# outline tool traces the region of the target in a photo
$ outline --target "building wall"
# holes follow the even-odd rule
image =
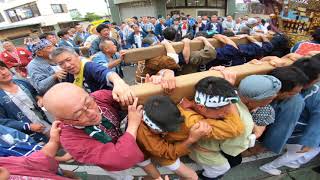
[[[19,24],[29,24],[40,23],[44,26],[48,26],[56,24],[60,22],[64,22],[71,21],[72,19],[69,13],[59,13],[55,14],[51,8],[51,4],[66,4],[66,0],[36,0],[38,1],[32,0],[14,0],[16,1],[11,1],[6,3],[2,3],[0,9],[1,12],[6,20],[6,22],[0,24],[0,25]],[[31,18],[16,22],[12,23],[10,21],[5,10],[20,6],[31,2],[37,2],[37,6],[41,16]]]
[[[123,3],[118,5],[120,13],[120,17],[122,21],[123,20],[130,17],[137,16],[137,17],[144,16],[157,16],[156,11],[156,4],[151,1],[150,2],[146,2],[140,1],[142,2],[137,2]]]
[[[182,12],[186,15],[188,14],[194,17],[197,17],[200,10],[201,11],[212,11],[217,12],[217,15],[220,16],[224,16],[225,14],[225,10],[223,9],[207,8],[209,9],[199,8],[176,8],[172,9],[167,9],[167,14],[169,14],[173,11],[180,11],[181,14]]]

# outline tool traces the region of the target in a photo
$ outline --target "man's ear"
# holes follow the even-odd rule
[[[43,54],[42,50],[38,51],[37,50],[36,55],[42,57],[43,55]]]

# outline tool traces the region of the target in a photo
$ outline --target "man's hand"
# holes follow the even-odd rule
[[[113,99],[122,104],[120,105],[129,105],[133,103],[134,99],[134,94],[130,88],[131,87],[127,84],[126,84],[121,78],[114,81],[113,82],[114,86],[112,92]]]
[[[60,81],[66,78],[67,72],[63,70],[58,70],[60,71],[55,72],[54,76],[55,78],[56,79]]]
[[[120,54],[120,59],[123,61],[126,53],[127,52],[122,50],[118,53]]]
[[[40,133],[44,133],[42,132],[46,129],[45,128],[42,124],[41,124],[34,123],[30,124],[30,127],[31,131]]]
[[[60,138],[61,128],[58,126],[62,123],[59,121],[54,121],[52,124],[50,132],[50,141],[54,142],[59,144],[60,142]]]
[[[192,126],[189,132],[189,136],[188,138],[191,142],[195,143],[197,141],[202,137],[204,136],[208,136],[211,133],[212,129],[210,125],[204,121],[199,121],[199,122]]]
[[[261,135],[262,135],[266,128],[266,126],[260,126],[254,125],[253,132],[255,135],[257,140]]]
[[[176,88],[176,79],[173,71],[171,70],[165,70],[162,77],[161,84],[162,88],[164,89],[165,93],[169,94],[173,92],[172,91]]]
[[[305,153],[310,151],[311,150],[313,149],[311,147],[303,146],[303,148],[299,151],[296,153]]]
[[[38,107],[41,107],[39,108],[43,107],[43,97],[39,96],[37,96],[37,103]]]
[[[202,36],[199,36],[193,39],[196,40],[205,41],[206,39],[206,38]]]
[[[186,43],[190,43],[191,40],[187,38],[185,38],[180,42],[183,42],[185,44]]]
[[[128,127],[126,131],[135,137],[139,126],[142,120],[143,116],[143,106],[141,105],[138,106],[138,98],[135,98],[133,104],[128,106]]]
[[[237,76],[236,72],[226,69],[224,66],[214,66],[216,67],[211,67],[210,70],[214,70],[219,71],[221,72],[225,80],[227,80],[230,84],[235,85],[236,80]]]
[[[162,76],[158,75],[154,75],[150,76],[149,74],[146,74],[145,83],[150,83],[148,82],[155,84],[156,85],[160,84],[162,80]]]

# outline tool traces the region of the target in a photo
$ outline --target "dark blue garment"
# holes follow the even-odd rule
[[[3,125],[11,128],[16,129],[27,134],[28,134],[34,138],[37,142],[46,141],[48,140],[46,136],[42,134],[38,133],[33,133],[30,128],[30,125],[32,122],[28,117],[24,115],[24,114],[3,90],[0,90],[0,125]],[[37,94],[35,89],[27,82],[23,80],[13,80],[13,82],[21,88],[29,97],[33,102],[34,106],[36,109],[35,110],[42,120],[47,122],[47,123],[51,124],[48,120],[44,113],[37,105],[36,98]]]
[[[158,40],[163,40],[163,32],[161,23],[157,23],[159,24],[156,24],[155,29],[155,35],[160,39]],[[165,27],[165,24],[164,25]]]
[[[208,22],[206,26],[206,29],[205,30],[210,32],[211,31],[215,31],[219,34],[223,34],[223,28],[221,23],[219,22],[216,23]]]
[[[27,135],[15,129],[0,125],[0,157],[17,156],[25,156],[29,155],[34,152],[39,150],[43,147],[37,143],[34,139]]]
[[[270,54],[272,50],[273,47],[271,43],[269,42],[263,42],[259,45],[256,43],[242,44],[238,45],[239,49],[243,56],[246,60],[246,62],[248,62],[254,59],[259,59]]]
[[[130,49],[134,43],[137,48],[138,46],[138,44],[136,44],[134,36],[135,34],[133,31],[128,37],[127,41],[127,45],[128,45]],[[140,33],[142,37],[141,41],[142,43],[143,38],[144,38],[148,35],[144,32],[142,30]],[[143,42],[141,46],[142,48],[143,46]]]
[[[263,141],[263,146],[275,153],[281,153],[285,145],[292,134],[298,121],[303,110],[305,106],[303,97],[299,94],[282,101],[276,101],[271,104],[276,112],[275,122],[268,127],[265,133]]]
[[[110,83],[109,83],[107,79],[107,75],[112,72],[111,70],[101,65],[94,62],[87,62],[84,67],[84,84],[83,86],[87,92],[92,92],[103,89],[112,89],[112,87]],[[68,73],[65,81],[68,82],[73,83],[74,81],[74,75]]]
[[[306,90],[302,91],[301,95],[303,96],[305,104],[305,107],[302,112],[299,120],[292,135],[289,140],[288,143],[299,144],[305,146],[314,148],[320,146],[320,82],[318,82],[318,83],[314,85]]]
[[[216,59],[207,64],[207,69],[213,66],[220,66],[218,65],[227,66],[225,67],[240,65],[244,63],[245,63],[245,59],[242,56],[241,52],[236,48],[228,44],[223,47],[219,48],[216,48],[217,55]]]

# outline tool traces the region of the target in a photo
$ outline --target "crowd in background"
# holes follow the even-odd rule
[[[320,28],[312,34],[312,40],[300,42],[291,48],[285,34],[278,33],[275,26],[258,17],[252,18],[244,17],[233,20],[232,16],[223,17],[213,16],[194,17],[182,14],[165,17],[133,17],[118,25],[109,21],[96,25],[90,25],[85,28],[80,24],[68,29],[63,29],[56,33],[50,32],[41,34],[36,42],[26,40],[26,48],[17,47],[10,41],[3,42],[4,50],[0,56],[0,157],[0,178],[18,178],[22,176],[56,179],[76,178],[72,172],[59,168],[59,162],[74,160],[80,163],[96,165],[108,171],[120,171],[138,165],[153,179],[161,178],[155,163],[167,168],[182,178],[191,179],[219,179],[232,168],[242,163],[243,154],[253,155],[266,149],[280,154],[286,146],[287,151],[277,159],[259,168],[263,171],[276,176],[281,174],[280,167],[298,168],[312,159],[320,152],[320,133],[319,129],[320,105],[319,75],[320,71]],[[137,63],[136,81],[140,83],[148,82],[161,86],[166,94],[173,92],[176,86],[176,76],[205,71],[215,70],[222,73],[223,78],[213,77],[205,77],[195,84],[195,93],[192,99],[184,98],[176,105],[168,96],[154,96],[147,99],[144,106],[138,105],[138,100],[129,85],[123,80],[125,63],[126,49],[147,47],[161,44],[166,50],[166,54]],[[236,86],[236,73],[224,68],[248,63],[258,66],[266,62],[276,68],[266,75],[252,75],[245,78]],[[183,156],[188,156],[196,163],[202,167],[202,171],[196,172],[179,160]],[[197,40],[204,44],[204,48],[192,51],[189,44]],[[248,39],[248,44],[236,44],[230,37],[244,38]],[[171,43],[180,41],[184,44],[181,52],[177,52]],[[220,43],[221,47],[214,47],[207,38],[213,38]]]

